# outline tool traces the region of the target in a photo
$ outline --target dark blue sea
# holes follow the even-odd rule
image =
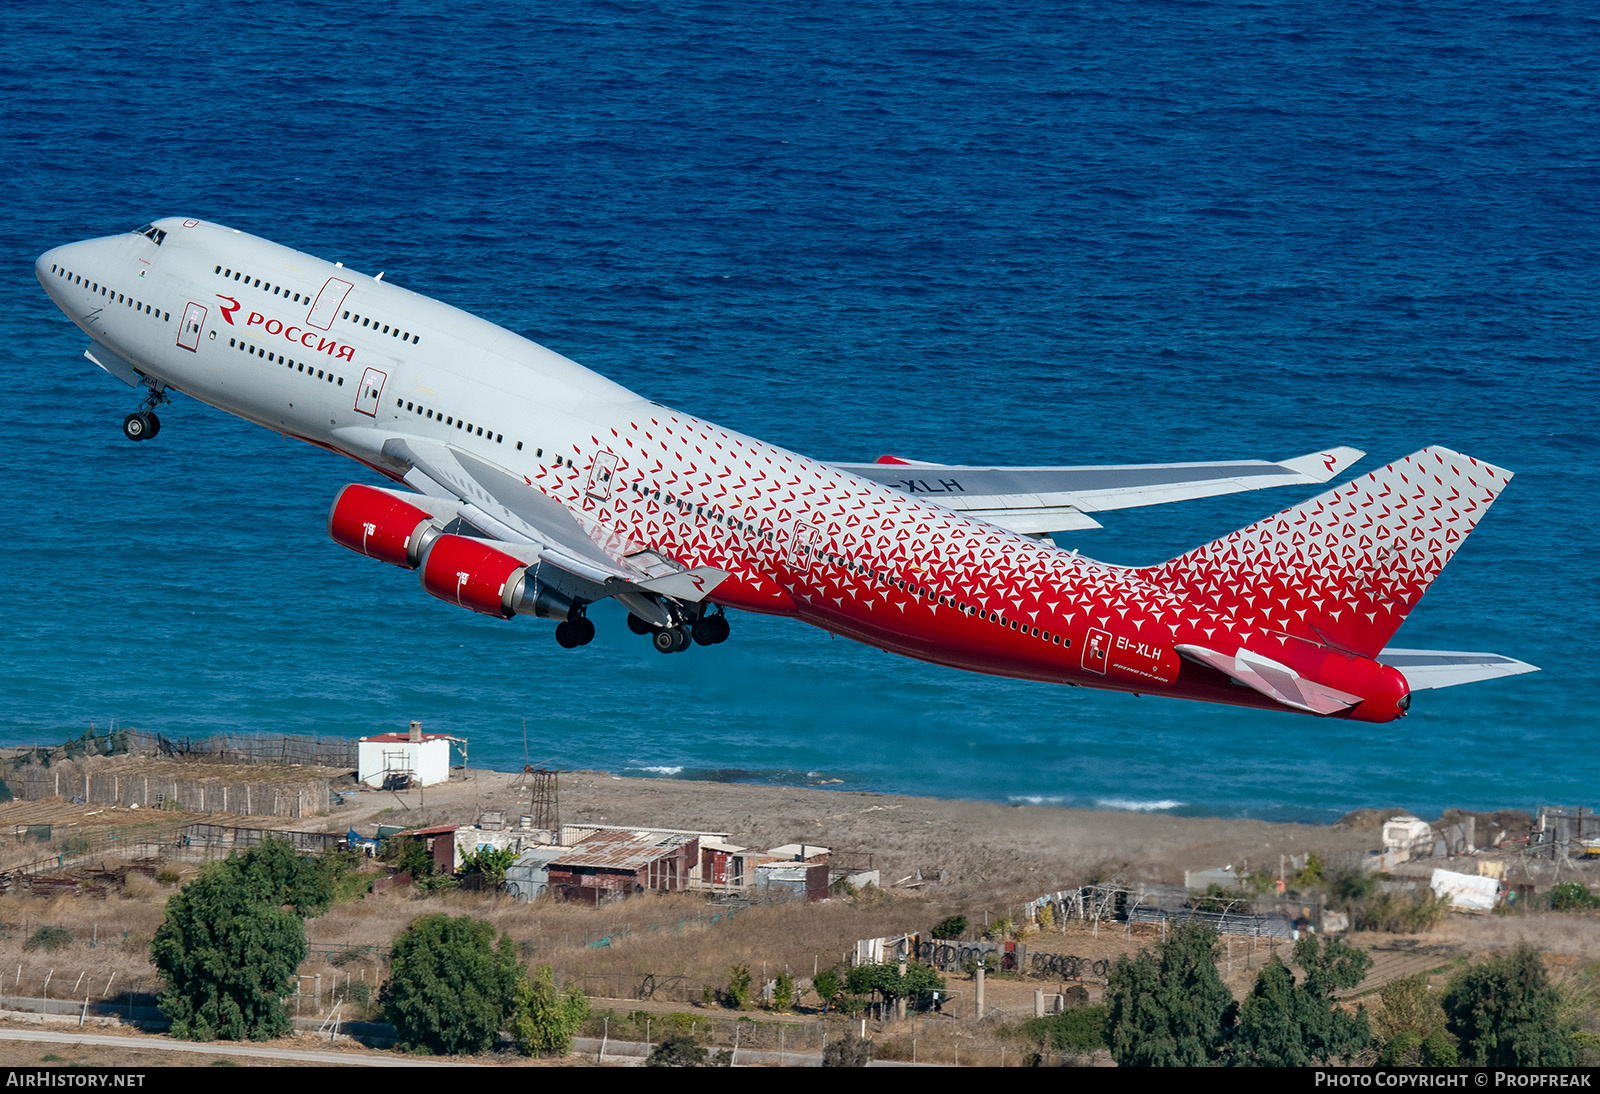
[[[539,765],[998,800],[1324,821],[1361,806],[1498,808],[1597,803],[1597,438],[1600,265],[1599,21],[1588,4],[1139,2],[1015,5],[823,0],[767,12],[743,3],[342,4],[40,3],[0,15],[0,344],[4,413],[0,744],[52,743],[108,722],[179,735],[256,731],[354,737],[407,724],[467,737],[477,766]],[[1020,464],[1281,458],[1340,443],[1371,453],[1356,472],[1435,443],[1514,469],[1517,477],[1396,639],[1403,646],[1499,651],[1543,666],[1539,674],[1418,695],[1410,718],[1379,727],[990,679],[903,660],[795,623],[740,615],[727,645],[662,658],[603,606],[595,645],[563,652],[544,623],[486,621],[423,595],[414,576],[335,547],[323,530],[329,500],[366,470],[179,397],[158,440],[135,447],[118,430],[138,396],[82,359],[85,341],[35,283],[31,262],[46,248],[176,214],[211,219],[312,252],[481,313],[662,402],[823,459],[906,458]],[[1060,543],[1110,561],[1154,563],[1309,495],[1282,491],[1119,514]]]

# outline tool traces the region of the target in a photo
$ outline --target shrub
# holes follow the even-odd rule
[[[827,1044],[823,1053],[822,1067],[865,1067],[871,1058],[872,1041],[845,1037]]]
[[[1600,899],[1585,886],[1577,882],[1558,883],[1551,892],[1551,909],[1559,911],[1585,910],[1600,907]]]
[[[1378,991],[1379,1007],[1372,1019],[1374,1031],[1380,1040],[1387,1043],[1396,1039],[1403,1033],[1415,1034],[1418,1046],[1435,1030],[1444,1028],[1445,1016],[1436,994],[1429,989],[1427,973],[1419,973],[1413,976],[1392,980]]]
[[[1365,905],[1354,910],[1353,922],[1356,930],[1373,930],[1394,933],[1423,933],[1437,928],[1451,908],[1451,898],[1447,895],[1436,896],[1427,892],[1409,896],[1383,891],[1369,900]]]
[[[959,940],[966,933],[968,926],[968,919],[963,915],[955,915],[946,918],[934,926],[930,932],[933,939],[940,940]]]
[[[58,926],[48,925],[36,929],[25,944],[24,949],[28,951],[40,950],[52,953],[70,944],[74,937],[70,929]]]
[[[646,1061],[646,1066],[655,1067],[699,1067],[706,1066],[708,1062],[708,1054],[706,1049],[695,1042],[687,1033],[674,1033],[662,1040],[652,1051]]]
[[[515,987],[510,1024],[513,1037],[523,1055],[564,1055],[570,1051],[572,1039],[589,1015],[589,1002],[575,985],[562,992],[556,988],[552,967],[546,965],[540,967],[532,977],[519,977]]]
[[[515,863],[518,853],[510,847],[497,849],[485,847],[464,855],[458,874],[463,875],[481,874],[492,888],[503,884],[507,868]]]
[[[1047,1044],[1057,1052],[1085,1055],[1108,1046],[1108,1009],[1104,1004],[1092,1007],[1076,1007],[1048,1017],[1031,1019],[1022,1025],[1022,1033],[1030,1042]]]

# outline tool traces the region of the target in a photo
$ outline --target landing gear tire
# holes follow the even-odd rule
[[[147,437],[152,439],[159,434],[161,427],[161,423],[159,417],[152,412],[147,412],[144,416],[148,419],[149,427]]]
[[[655,649],[662,653],[671,653],[678,652],[686,648],[691,642],[690,634],[687,628],[681,627],[658,629],[652,637],[652,643]]]
[[[730,627],[725,616],[721,614],[704,616],[694,624],[691,632],[694,642],[703,646],[719,644],[727,640],[730,633]]]
[[[142,441],[155,434],[149,416],[142,413],[132,413],[125,417],[122,427],[125,436],[132,441]]]
[[[651,625],[640,619],[639,617],[629,613],[627,620],[627,624],[631,632],[640,635],[651,634],[654,629]]]
[[[595,637],[595,625],[585,616],[580,616],[575,619],[560,622],[556,628],[556,641],[564,648],[571,649],[589,644]]]

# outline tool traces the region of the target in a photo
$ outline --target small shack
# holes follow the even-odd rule
[[[412,721],[408,732],[382,734],[358,739],[357,781],[378,789],[403,789],[447,782],[449,778],[451,736],[421,733],[421,722]]]
[[[529,902],[545,894],[549,887],[549,867],[551,862],[571,852],[572,848],[555,846],[541,846],[524,850],[513,865],[507,868],[505,875],[505,890],[519,903]]]
[[[817,901],[827,899],[829,892],[829,868],[826,863],[783,861],[761,863],[755,870],[756,890],[765,895],[798,900]]]
[[[651,830],[601,830],[575,844],[570,851],[549,863],[549,889],[562,899],[597,904],[647,890],[678,890],[688,888],[699,877],[699,837]]]
[[[710,836],[700,840],[700,882],[702,886],[717,889],[737,889],[749,884],[746,848]]]

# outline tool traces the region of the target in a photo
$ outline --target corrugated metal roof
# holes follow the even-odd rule
[[[602,831],[576,844],[571,852],[552,862],[552,866],[565,867],[577,866],[629,870],[637,870],[661,858],[670,856],[694,840],[693,836],[664,834],[646,831]]]

